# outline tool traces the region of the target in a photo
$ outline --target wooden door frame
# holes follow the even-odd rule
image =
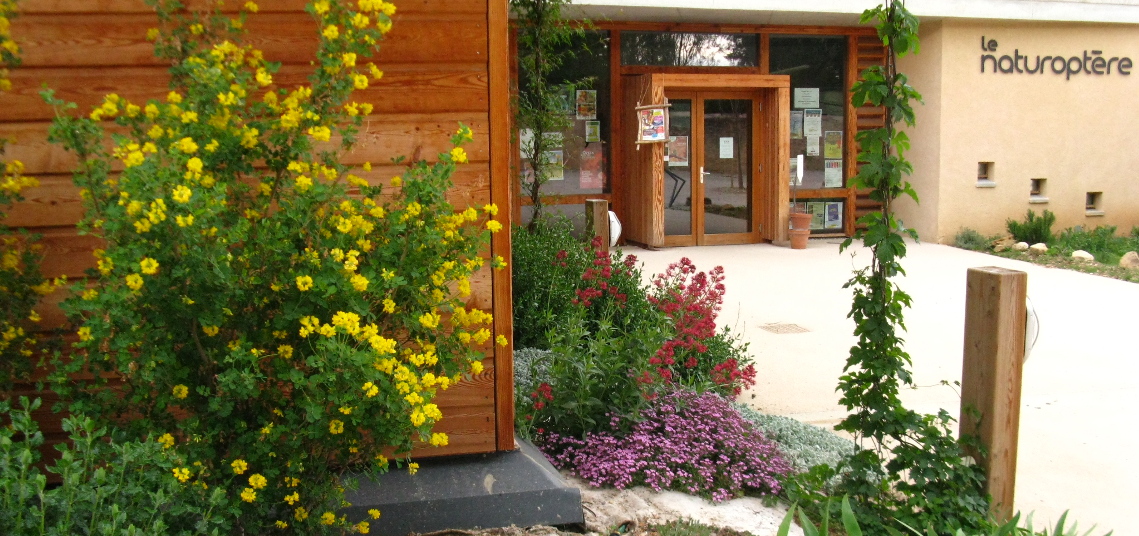
[[[790,94],[790,77],[786,75],[737,74],[652,73],[637,76],[638,98],[626,98],[626,104],[665,104],[664,93],[666,89],[676,91],[709,91],[754,90],[759,94],[756,106],[762,109],[753,114],[753,230],[750,237],[751,242],[787,240],[787,225],[789,214],[789,185],[785,178],[789,176]],[[628,207],[646,224],[643,230],[638,224],[636,236],[630,233],[630,239],[655,247],[665,247],[663,204],[655,202],[663,196],[663,144],[650,144],[638,157],[639,164],[627,167],[631,193],[639,191],[647,195],[640,199],[628,199]],[[633,113],[629,105],[624,114]]]

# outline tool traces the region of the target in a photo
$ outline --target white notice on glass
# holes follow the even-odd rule
[[[822,109],[806,109],[804,112],[804,134],[807,138],[816,137],[820,137],[823,135],[822,124]]]
[[[843,172],[841,159],[829,159],[825,160],[824,179],[824,188],[834,188],[841,187],[842,185]]]
[[[820,137],[816,136],[812,136],[808,135],[806,139],[807,145],[806,152],[807,156],[819,156],[820,152]]]
[[[724,159],[732,159],[734,156],[734,138],[730,137],[721,137],[719,140],[719,158]]]
[[[820,105],[820,88],[795,88],[793,91],[793,97],[794,101],[793,108],[818,108]]]

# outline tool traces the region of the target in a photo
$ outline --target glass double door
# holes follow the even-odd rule
[[[669,113],[670,133],[664,170],[663,210],[666,246],[747,243],[756,242],[754,181],[756,156],[754,149],[758,109],[758,96],[755,92],[727,91],[665,91],[671,107]]]

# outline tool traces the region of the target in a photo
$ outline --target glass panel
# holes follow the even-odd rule
[[[754,34],[734,34],[626,31],[621,33],[622,41],[621,49],[622,65],[678,66],[708,66],[753,67],[757,65],[758,49],[758,37]]]
[[[773,36],[770,41],[770,74],[788,74],[791,79],[792,95],[790,155],[792,159],[801,154],[805,155],[805,169],[801,187],[811,189],[845,187],[844,162],[846,88],[845,73],[847,47],[845,37],[805,37]]]
[[[665,164],[664,188],[665,192],[664,207],[665,235],[692,235],[693,228],[691,207],[692,179],[691,147],[692,135],[692,101],[687,99],[675,99],[669,101],[672,105],[669,110],[670,138],[667,149],[669,159]]]
[[[564,120],[546,135],[543,158],[561,165],[555,166],[551,177],[541,188],[542,195],[601,194],[609,191],[609,121],[610,117],[609,74],[609,33],[599,31],[573,37],[566,48],[574,51],[557,70],[550,74],[550,80],[562,87],[559,96],[564,107]],[[528,172],[529,152],[526,147],[532,147],[533,130],[522,124],[519,142],[523,166]],[[521,80],[524,91],[526,80]]]
[[[745,233],[751,231],[751,149],[752,103],[751,99],[710,99],[704,101],[704,214],[704,234]]]
[[[790,210],[812,214],[810,226],[812,233],[830,233],[843,232],[843,220],[845,213],[845,200],[840,198],[832,199],[814,199],[807,201],[791,202]]]

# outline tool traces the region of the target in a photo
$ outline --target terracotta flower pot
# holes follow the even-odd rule
[[[807,243],[810,233],[810,224],[812,217],[810,213],[795,212],[791,212],[790,216],[791,222],[791,227],[789,231],[790,244],[792,249],[806,249]]]

